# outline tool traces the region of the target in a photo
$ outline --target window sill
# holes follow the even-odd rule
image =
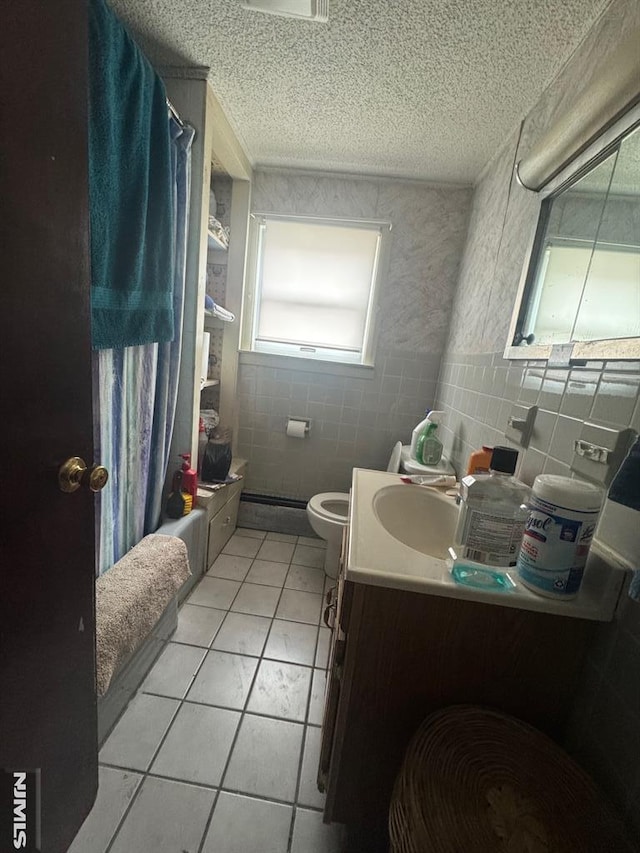
[[[290,356],[241,350],[239,354],[239,365],[249,365],[261,367],[272,367],[299,372],[307,372],[353,378],[374,379],[374,365],[351,364],[301,357]]]

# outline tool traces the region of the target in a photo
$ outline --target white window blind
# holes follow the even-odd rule
[[[373,292],[378,264],[382,229],[380,225],[272,218],[265,216],[258,219],[260,228],[257,251],[256,278],[256,302],[253,335],[253,349],[348,361],[362,361],[370,325]]]

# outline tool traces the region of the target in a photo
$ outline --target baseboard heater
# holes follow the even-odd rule
[[[272,506],[280,506],[289,508],[306,510],[307,501],[296,499],[278,496],[249,493],[243,491],[241,494],[241,501]]]

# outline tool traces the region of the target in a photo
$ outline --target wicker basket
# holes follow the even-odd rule
[[[625,839],[621,824],[603,801],[591,779],[549,738],[523,722],[499,713],[472,706],[455,706],[428,716],[413,738],[396,781],[390,808],[389,825],[392,853],[631,853],[636,850]]]

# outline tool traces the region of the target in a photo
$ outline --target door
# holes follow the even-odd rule
[[[64,853],[94,802],[97,786],[94,591],[94,495],[85,487],[69,495],[59,490],[56,471],[69,456],[93,462],[89,291],[87,154],[87,0],[21,0],[0,6],[0,133],[0,393],[2,397],[0,524],[0,821],[0,851],[41,849],[45,853]]]

